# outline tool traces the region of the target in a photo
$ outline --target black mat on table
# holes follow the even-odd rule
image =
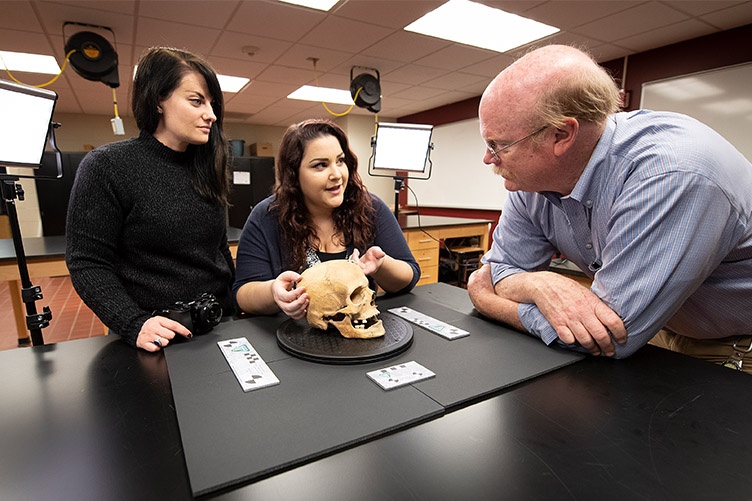
[[[378,304],[380,311],[406,306],[458,328],[470,332],[469,336],[449,340],[415,324],[413,346],[400,356],[398,360],[414,360],[435,373],[437,377],[413,384],[420,390],[449,409],[499,391],[505,388],[583,359],[585,355],[549,347],[536,338],[490,322],[479,317],[462,313],[427,299],[410,294],[386,299]]]
[[[443,297],[439,302],[412,294],[376,300],[380,311],[406,306],[470,332],[469,336],[450,341],[413,324],[413,340],[405,351],[389,359],[360,364],[322,364],[294,357],[278,346],[276,331],[287,318],[282,316],[252,318],[223,323],[211,332],[165,350],[179,426],[193,492],[198,496],[265,477],[420,422],[441,416],[444,412],[502,390],[507,387],[580,360],[582,355],[549,348],[536,339],[449,307],[452,297]],[[217,341],[245,337],[280,380],[280,384],[244,393],[218,347]],[[367,372],[413,359],[435,373],[437,377],[388,391],[383,390],[366,376]]]
[[[427,420],[443,413],[443,407],[413,387],[386,392],[366,377],[365,372],[381,368],[385,361],[356,365],[327,365],[298,359],[280,350],[276,342],[274,319],[278,324],[283,318],[242,320],[224,324],[209,333],[165,350],[182,441],[193,493],[198,496],[284,470],[387,433]],[[244,393],[217,345],[218,341],[245,336],[280,380],[280,384]]]

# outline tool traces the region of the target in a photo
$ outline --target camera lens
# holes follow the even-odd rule
[[[202,306],[199,310],[199,314],[200,322],[208,326],[214,326],[218,324],[221,320],[222,315],[223,311],[219,303],[214,302]]]

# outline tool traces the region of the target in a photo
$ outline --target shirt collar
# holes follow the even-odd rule
[[[600,193],[601,182],[608,175],[600,166],[604,164],[617,126],[613,115],[607,119],[604,129],[588,162],[577,182],[569,197],[580,202],[585,202],[590,201],[590,206]]]

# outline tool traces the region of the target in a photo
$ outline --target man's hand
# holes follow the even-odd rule
[[[619,316],[588,288],[571,279],[560,274],[545,271],[516,274],[508,277],[496,284],[495,290],[497,294],[522,303],[534,303],[555,330],[560,340],[567,344],[578,343],[593,355],[603,354],[607,356],[613,356],[615,352],[613,341],[620,343],[626,342],[627,336],[623,323]]]
[[[493,287],[490,266],[484,265],[470,276],[468,287],[469,296],[475,307],[481,314],[510,325],[520,330],[525,330],[519,318],[518,307],[520,303],[535,304],[554,329],[562,342],[568,344],[578,343],[591,354],[613,356],[615,352],[613,342],[626,343],[627,335],[622,321],[616,313],[586,287],[567,277],[551,272],[528,272],[507,276]]]

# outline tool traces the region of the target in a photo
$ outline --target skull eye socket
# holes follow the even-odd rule
[[[350,300],[355,303],[359,303],[367,301],[367,293],[365,287],[358,287],[351,293]]]

